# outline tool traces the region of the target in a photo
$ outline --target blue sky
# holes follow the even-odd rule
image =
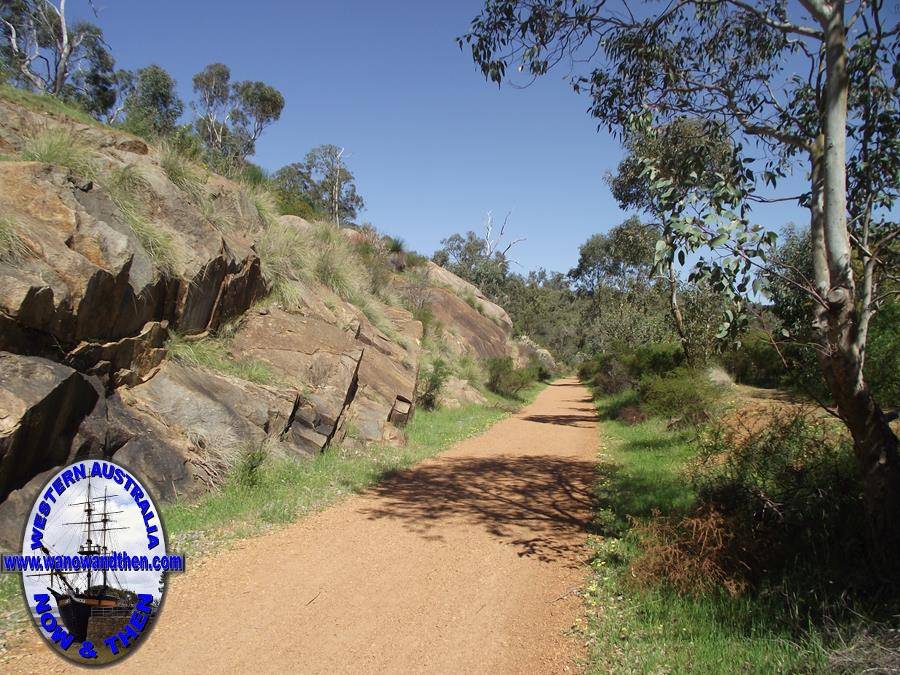
[[[627,217],[617,207],[602,177],[622,158],[619,145],[586,114],[588,100],[573,93],[560,70],[524,90],[487,84],[468,55],[454,43],[483,4],[478,0],[297,1],[261,0],[254,2],[191,0],[98,0],[99,20],[120,67],[132,69],[156,62],[175,76],[183,99],[191,98],[191,77],[209,63],[219,61],[230,65],[234,79],[261,79],[283,91],[287,103],[282,117],[260,140],[255,161],[270,170],[301,159],[310,147],[327,142],[345,147],[367,208],[360,217],[387,233],[402,237],[411,247],[429,255],[450,233],[480,228],[486,212],[492,211],[498,221],[511,210],[510,234],[528,239],[514,250],[522,271],[539,267],[565,272],[577,262],[578,246],[593,233],[604,231]],[[777,227],[791,220],[804,224],[808,218],[796,206],[789,204],[766,208],[767,223]],[[69,5],[83,13],[88,3],[80,0]]]

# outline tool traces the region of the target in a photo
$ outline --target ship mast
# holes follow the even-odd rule
[[[104,488],[102,523],[103,527],[102,532],[102,543],[101,550],[104,557],[107,555],[107,543],[108,521],[107,503],[108,497],[108,489]],[[107,585],[107,566],[105,562],[102,566],[103,586],[105,593]]]
[[[90,477],[88,477],[87,484],[87,494],[85,507],[86,521],[86,544],[83,555],[90,555],[90,551],[92,547],[92,518],[93,508],[91,502],[91,484]],[[88,592],[91,587],[91,569],[89,565],[87,572],[87,583],[85,592]]]

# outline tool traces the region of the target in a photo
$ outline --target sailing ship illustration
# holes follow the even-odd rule
[[[107,571],[105,564],[100,571],[89,569],[81,571],[54,570],[29,576],[50,576],[50,584],[47,588],[55,599],[61,620],[75,641],[80,643],[86,641],[91,620],[95,618],[105,618],[110,633],[126,625],[135,607],[138,596],[133,592],[111,584],[110,575],[118,582],[115,571]],[[82,556],[106,556],[109,552],[109,531],[128,529],[114,525],[113,516],[123,511],[108,511],[109,494],[107,490],[99,497],[92,497],[90,479],[88,479],[85,501],[70,503],[69,506],[83,506],[84,520],[62,524],[68,527],[79,526],[83,528],[76,554]],[[41,546],[44,555],[56,555],[45,546]]]

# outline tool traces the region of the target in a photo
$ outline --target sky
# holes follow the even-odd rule
[[[594,233],[605,231],[628,217],[616,205],[603,178],[622,158],[621,146],[587,114],[588,98],[574,94],[561,71],[552,72],[527,89],[487,83],[468,54],[454,43],[483,6],[483,0],[338,0],[320,1],[257,0],[253,2],[190,0],[97,0],[100,24],[120,68],[134,69],[156,62],[176,78],[182,99],[191,99],[191,77],[212,61],[228,64],[234,80],[262,80],[282,91],[287,102],[281,118],[259,140],[254,161],[270,171],[301,159],[315,145],[329,143],[344,147],[367,208],[358,218],[404,240],[409,247],[430,255],[450,233],[481,229],[488,211],[498,223],[510,212],[508,235],[527,239],[512,250],[519,273],[540,267],[565,272],[577,263],[579,245]],[[796,205],[780,203],[758,214],[774,227],[809,219]],[[85,17],[87,0],[77,0],[68,6]]]

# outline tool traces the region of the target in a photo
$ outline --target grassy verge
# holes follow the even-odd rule
[[[0,84],[0,99],[4,99],[26,107],[37,112],[58,116],[64,116],[79,122],[96,126],[103,126],[93,118],[86,112],[72,105],[67,104],[60,99],[51,95],[37,94],[6,84]]]
[[[629,568],[641,545],[630,526],[633,520],[685,513],[695,497],[683,471],[692,454],[690,432],[671,432],[658,419],[631,426],[609,419],[602,424],[603,456],[599,465],[597,530],[603,535],[594,540],[595,555],[585,599],[589,612],[586,634],[590,649],[590,670],[596,672],[818,672],[826,669],[826,653],[814,628],[797,634],[795,617],[786,617],[784,598],[751,596],[736,597],[717,593],[685,597],[660,588],[641,587],[633,581]],[[624,402],[621,396],[598,400],[600,415],[606,417]]]
[[[253,486],[238,480],[230,480],[220,491],[208,494],[195,503],[176,503],[163,508],[163,515],[173,548],[192,554],[202,553],[215,548],[224,541],[253,535],[321,509],[347,495],[362,491],[392,472],[407,468],[465,438],[478,434],[536,396],[543,387],[535,384],[520,401],[493,400],[489,405],[427,411],[417,411],[407,428],[408,442],[405,447],[330,448],[312,460],[302,461],[283,459],[266,461],[257,472]]]

